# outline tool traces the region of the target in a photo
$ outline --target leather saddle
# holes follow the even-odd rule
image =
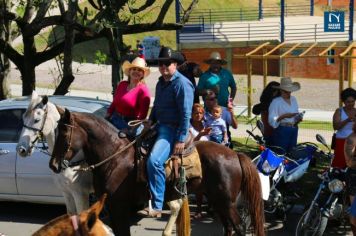
[[[142,130],[142,135],[136,138],[135,152],[135,156],[137,169],[137,182],[147,182],[146,163],[149,154],[152,149],[157,137],[157,132],[154,128],[150,127],[145,127],[143,131]],[[172,155],[171,158],[173,161],[173,170],[177,179],[179,175],[178,171],[179,167],[178,158],[183,158],[188,156],[193,153],[194,149],[194,137],[189,130],[188,136],[185,142],[185,147],[183,153],[180,155]]]

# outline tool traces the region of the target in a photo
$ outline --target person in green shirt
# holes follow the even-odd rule
[[[204,62],[210,65],[208,70],[202,74],[199,80],[197,88],[200,96],[204,96],[204,95],[208,89],[213,90],[217,95],[218,101],[218,105],[226,107],[228,103],[230,98],[234,99],[236,95],[236,84],[232,74],[230,71],[222,67],[222,66],[227,64],[227,61],[221,58],[220,52],[212,52],[209,58]]]

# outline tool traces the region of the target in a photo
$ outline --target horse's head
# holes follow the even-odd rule
[[[37,142],[43,138],[43,136],[47,136],[49,133],[53,132],[57,125],[57,121],[60,119],[59,114],[54,104],[50,103],[47,96],[41,97],[34,91],[33,91],[30,103],[26,111],[23,115],[23,127],[17,146],[17,152],[21,157],[25,157],[31,155],[35,146]]]
[[[57,218],[49,222],[44,226],[32,235],[34,236],[43,236],[66,235],[105,236],[112,236],[114,235],[111,229],[107,226],[99,219],[99,215],[103,208],[106,197],[105,193],[98,202],[97,202],[87,210],[83,211],[78,215],[69,216],[71,215],[64,215]]]
[[[56,173],[58,173],[62,170],[62,166],[67,166],[68,164],[78,152],[82,150],[85,143],[84,140],[85,140],[86,132],[76,123],[75,118],[73,114],[69,112],[66,108],[64,111],[60,111],[61,118],[58,122],[57,136],[55,142],[54,148],[52,152],[52,156],[49,163],[49,167]]]

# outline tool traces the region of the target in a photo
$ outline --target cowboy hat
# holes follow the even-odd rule
[[[222,65],[228,64],[227,63],[227,61],[221,58],[221,56],[219,52],[214,51],[214,52],[211,53],[209,58],[206,60],[203,61],[207,64],[212,64],[213,62],[217,62],[221,64]]]
[[[150,68],[146,66],[146,63],[144,59],[139,57],[137,57],[130,63],[129,61],[125,61],[122,66],[123,70],[125,75],[129,76],[129,70],[132,68],[138,68],[143,70],[144,72],[144,77],[147,77],[150,73]]]
[[[275,88],[290,92],[292,92],[296,91],[300,89],[300,83],[296,82],[292,82],[291,78],[289,77],[283,77],[282,76],[281,81],[279,86],[272,86]]]
[[[158,63],[160,61],[174,61],[180,64],[184,62],[184,58],[182,54],[178,52],[173,51],[170,47],[161,47],[158,58],[157,59]]]

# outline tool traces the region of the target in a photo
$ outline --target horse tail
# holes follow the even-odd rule
[[[265,235],[264,228],[264,208],[263,204],[261,187],[260,180],[258,173],[256,169],[255,165],[253,165],[250,158],[246,155],[242,153],[237,153],[240,161],[242,172],[243,178],[242,176],[241,191],[243,197],[246,201],[247,209],[251,218],[251,224],[253,227],[254,235],[261,236]]]
[[[180,236],[189,236],[191,232],[190,215],[190,213],[188,199],[189,198],[185,197],[184,196],[182,206],[179,212],[179,214],[176,221],[176,225],[177,235]]]

